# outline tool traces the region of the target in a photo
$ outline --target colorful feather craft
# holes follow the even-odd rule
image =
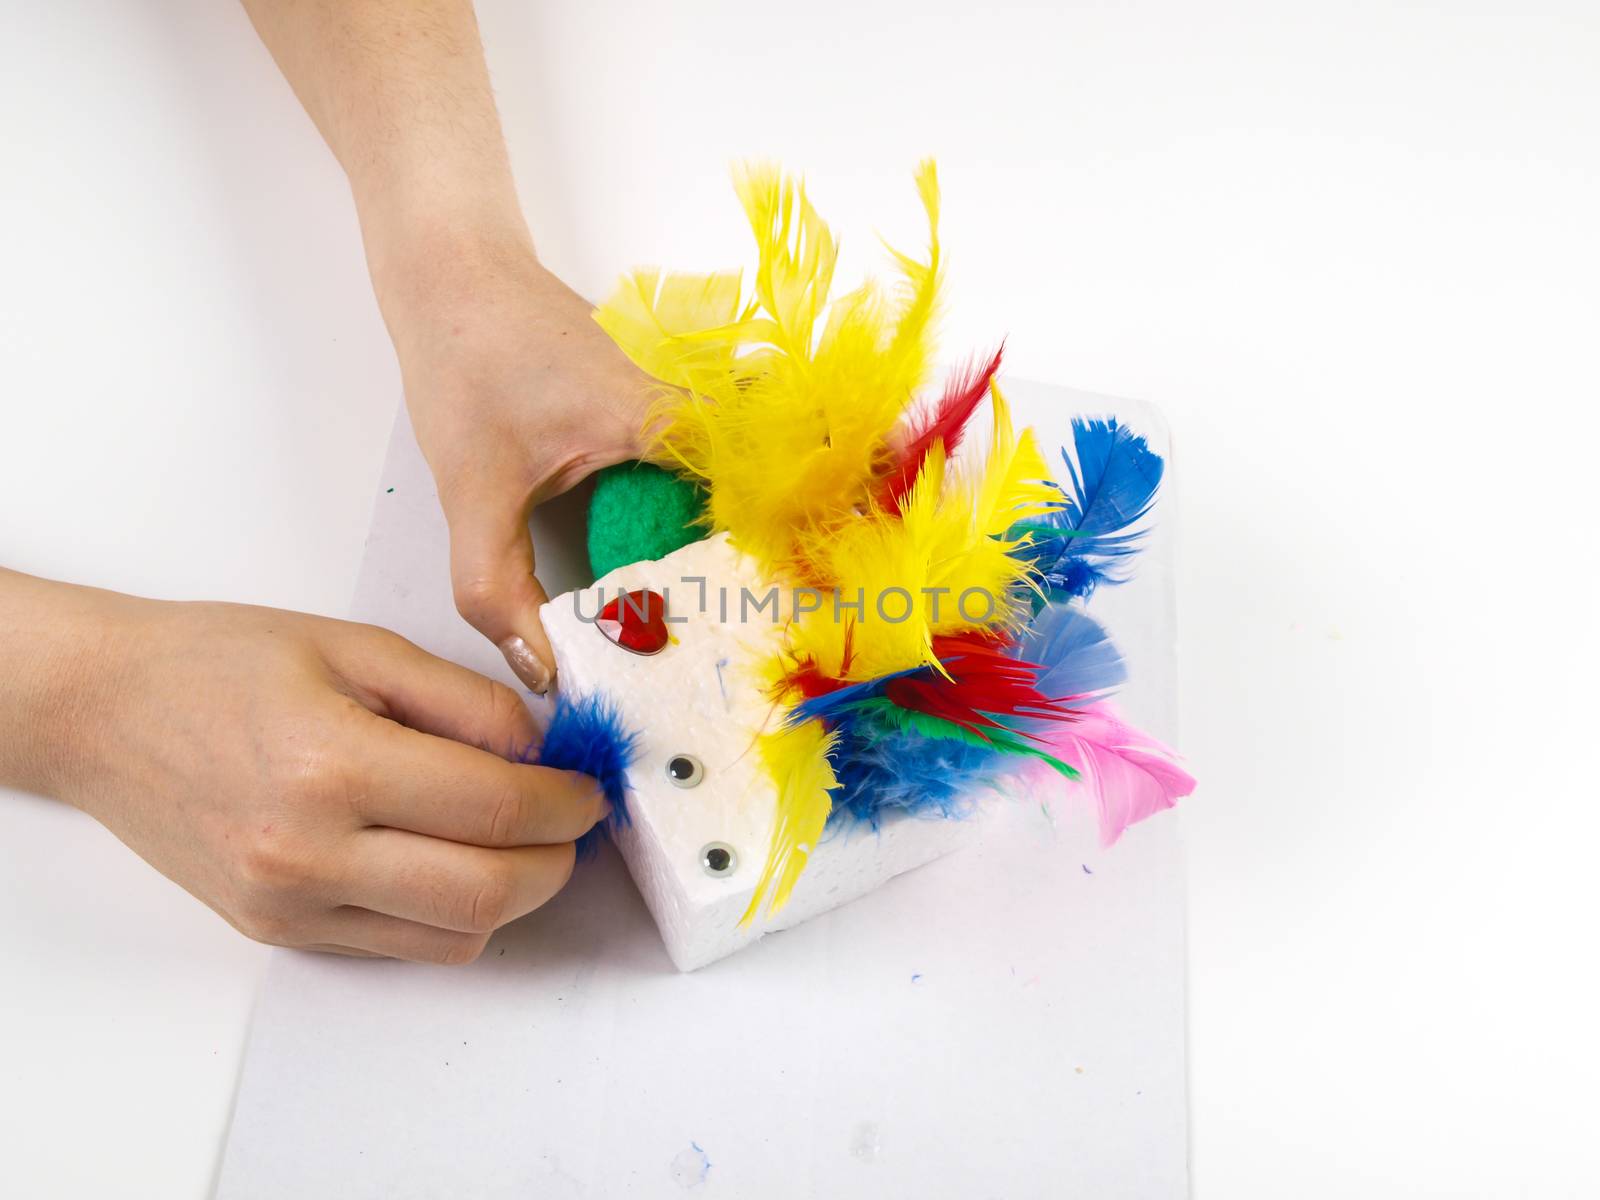
[[[1041,577],[1045,594],[1053,600],[1088,596],[1098,584],[1121,582],[1116,570],[1136,549],[1142,534],[1129,528],[1149,513],[1165,467],[1161,458],[1149,449],[1145,439],[1115,420],[1075,419],[1072,424],[1077,465],[1063,449],[1062,456],[1069,474],[1069,486],[1059,487],[1060,501],[1048,515],[1019,522],[1017,532],[1029,535],[1030,542],[1024,553]]]
[[[930,374],[943,271],[936,172],[930,161],[919,166],[915,181],[930,234],[922,257],[891,250],[899,280],[831,296],[839,245],[799,184],[766,165],[740,168],[734,184],[757,245],[757,265],[748,295],[739,272],[681,276],[648,269],[627,277],[594,316],[630,358],[664,387],[652,419],[660,461],[702,485],[709,496],[704,523],[753,560],[764,578],[819,598],[786,613],[781,648],[759,670],[781,718],[757,744],[778,796],[771,846],[742,923],[783,907],[829,823],[855,821],[875,830],[889,814],[961,816],[975,795],[1029,762],[1056,779],[1080,780],[1097,802],[1106,839],[1186,793],[1193,783],[1160,744],[1124,724],[1102,700],[1127,674],[1104,629],[1068,602],[1123,577],[1162,477],[1162,459],[1120,422],[1075,420],[1065,486],[1055,482],[1031,430],[1015,431],[999,383],[1000,349],[952,374],[934,401],[918,400]],[[993,415],[986,455],[952,458],[986,398]],[[615,738],[599,715],[592,722],[601,741]]]

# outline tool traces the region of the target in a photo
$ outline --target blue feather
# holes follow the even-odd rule
[[[584,773],[597,779],[611,808],[609,823],[620,828],[630,823],[626,802],[627,770],[637,755],[637,736],[625,727],[615,706],[602,696],[570,697],[562,694],[555,703],[554,712],[534,761],[541,766]],[[594,853],[600,831],[597,825],[578,840],[579,857]]]
[[[834,762],[837,785],[831,792],[830,829],[858,823],[877,831],[886,815],[897,812],[923,817],[961,818],[972,812],[979,790],[997,779],[1006,756],[993,749],[948,739],[936,739],[909,732],[879,733],[860,721],[844,725]]]
[[[1086,597],[1100,584],[1122,583],[1127,576],[1117,571],[1138,549],[1144,532],[1129,529],[1150,511],[1162,478],[1165,463],[1141,437],[1114,419],[1073,418],[1072,426],[1076,463],[1063,447],[1062,456],[1070,479],[1067,486],[1056,484],[1064,499],[1055,511],[1013,528],[1012,536],[1028,532],[1032,540],[1017,551],[1040,572],[1046,594],[1052,599]]]
[[[1053,603],[1042,610],[1014,644],[1011,651],[1016,658],[1041,667],[1035,685],[1041,694],[1052,699],[1084,698],[1099,699],[1126,681],[1128,672],[1124,660],[1104,628],[1079,607]],[[1030,720],[1018,728],[1035,729],[1051,726],[1049,721]]]

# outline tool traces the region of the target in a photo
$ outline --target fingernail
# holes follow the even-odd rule
[[[532,650],[522,637],[514,635],[505,639],[499,644],[499,648],[513,671],[528,689],[536,694],[543,695],[550,689],[551,671]]]

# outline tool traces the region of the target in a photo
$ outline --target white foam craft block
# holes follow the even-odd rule
[[[886,818],[878,831],[862,828],[831,829],[814,850],[785,908],[739,928],[767,855],[776,816],[776,792],[755,748],[758,736],[781,720],[754,670],[778,648],[791,596],[759,608],[745,594],[764,602],[773,588],[721,533],[656,560],[625,565],[598,579],[592,588],[560,595],[541,608],[541,617],[555,652],[560,690],[567,696],[601,695],[613,702],[626,727],[636,735],[636,756],[628,774],[630,824],[614,831],[613,837],[678,969],[688,972],[732,953],[769,932],[787,928],[865,894],[889,879],[958,847],[966,833],[960,821],[899,815]],[[593,620],[607,601],[641,588],[665,595],[671,643],[655,655],[637,655],[611,642]],[[667,764],[679,755],[690,755],[703,765],[703,777],[694,787],[681,787],[668,776]],[[718,877],[704,867],[704,850],[716,842],[733,848],[734,869]]]

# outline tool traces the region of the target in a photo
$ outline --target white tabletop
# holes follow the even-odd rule
[[[1183,745],[1203,786],[1179,817],[1190,852],[1191,1163],[1196,1196],[1581,1195],[1600,1187],[1585,1089],[1597,1072],[1592,934],[1597,818],[1588,763],[1598,603],[1586,462],[1594,441],[1600,160],[1599,30],[1588,5],[1342,6],[1160,1],[1112,7],[821,2],[760,16],[746,6],[496,3],[482,5],[491,61],[530,218],[550,265],[591,296],[630,262],[739,263],[746,245],[721,172],[736,153],[768,153],[810,173],[817,202],[848,236],[844,278],[872,260],[874,231],[916,235],[910,164],[935,151],[945,180],[953,352],[1007,333],[1016,373],[1156,401],[1170,417],[1183,463],[1180,598]],[[222,597],[340,614],[348,603],[399,381],[369,294],[343,180],[236,8],[193,0],[65,0],[9,12],[0,54],[5,149],[0,231],[0,561],[25,570],[156,595]],[[209,1192],[263,950],[246,943],[86,820],[42,800],[0,796],[0,1195],[200,1197]]]

